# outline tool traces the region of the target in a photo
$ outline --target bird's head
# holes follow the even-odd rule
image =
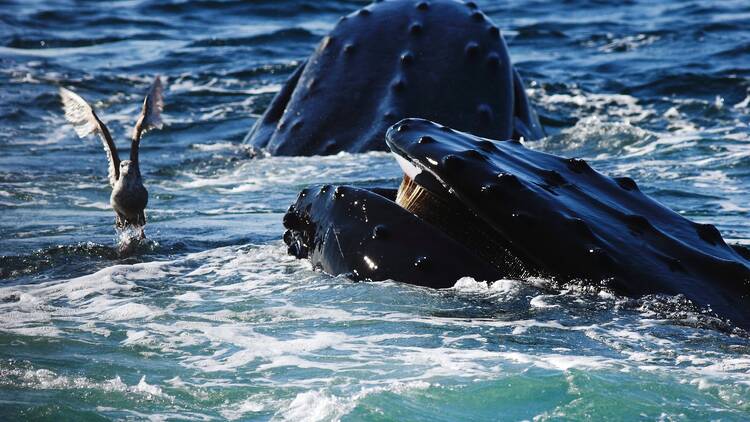
[[[129,173],[131,169],[131,161],[129,160],[124,160],[120,162],[120,174],[123,176],[127,176]]]

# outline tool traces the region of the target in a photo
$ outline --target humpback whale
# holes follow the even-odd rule
[[[750,254],[744,247],[728,245],[714,225],[693,223],[644,194],[630,177],[612,178],[599,174],[582,159],[569,159],[527,149],[518,141],[496,141],[465,133],[423,119],[405,119],[387,130],[386,143],[405,173],[400,189],[368,189],[346,186],[327,186],[304,189],[284,217],[284,239],[292,256],[310,259],[314,266],[330,274],[346,274],[357,280],[394,280],[437,288],[450,287],[463,275],[485,280],[539,275],[559,280],[601,284],[623,295],[638,297],[650,294],[680,294],[744,328],[750,328]]]
[[[471,2],[466,3],[448,0],[419,1],[395,0],[371,4],[341,19],[335,27],[320,43],[312,55],[297,68],[246,137],[245,142],[272,155],[327,155],[344,151],[354,153],[387,149],[383,141],[386,129],[403,117],[416,117],[437,121],[463,131],[497,139],[538,139],[545,135],[527,98],[521,78],[511,62],[506,44],[498,27]]]
[[[146,223],[145,209],[148,201],[148,193],[143,184],[139,162],[139,147],[142,136],[149,130],[162,127],[161,113],[163,108],[163,87],[160,79],[157,75],[143,102],[142,108],[132,133],[130,155],[130,160],[120,160],[117,148],[106,125],[87,102],[77,94],[61,86],[59,90],[66,118],[72,125],[79,137],[83,138],[94,133],[98,135],[102,141],[108,163],[108,178],[112,191],[110,198],[110,204],[116,214],[115,224],[118,229],[135,228],[141,240],[145,237],[143,229]]]

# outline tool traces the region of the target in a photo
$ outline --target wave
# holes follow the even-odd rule
[[[125,255],[115,243],[108,245],[99,244],[92,242],[82,242],[74,245],[59,245],[43,248],[26,255],[10,255],[0,256],[0,280],[5,279],[11,280],[26,276],[40,273],[48,269],[53,269],[57,272],[63,273],[69,271],[85,271],[91,267],[92,263],[100,262],[96,265],[103,265],[102,262],[120,261],[125,262],[136,260],[138,255],[161,251],[157,242],[147,242],[135,245]]]
[[[269,33],[260,34],[246,37],[230,38],[212,38],[195,41],[188,45],[188,47],[241,46],[246,46],[265,45],[272,42],[296,42],[313,43],[321,37],[303,28],[285,28]]]
[[[88,47],[121,42],[140,40],[163,40],[168,38],[162,34],[154,32],[155,33],[144,33],[134,34],[127,36],[109,36],[94,38],[64,38],[45,37],[13,36],[2,43],[5,47],[17,49],[43,49],[66,48],[75,48]]]
[[[713,97],[719,92],[727,92],[736,93],[738,89],[744,92],[750,87],[750,83],[738,77],[735,72],[701,73],[667,70],[646,76],[644,83],[634,85],[625,89],[624,93],[632,95],[643,93],[662,96],[690,94],[692,96],[706,96]],[[704,63],[700,63],[696,66],[704,67]]]

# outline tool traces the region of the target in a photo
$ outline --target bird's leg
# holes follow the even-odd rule
[[[116,228],[120,229],[124,229],[126,225],[126,218],[118,213],[115,218],[115,224]]]
[[[144,230],[146,223],[145,211],[141,211],[138,216],[138,224],[140,232],[139,233],[139,240],[141,240],[145,239],[145,232]]]

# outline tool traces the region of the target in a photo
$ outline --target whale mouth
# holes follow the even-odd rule
[[[402,181],[396,193],[395,200],[396,204],[425,222],[437,228],[449,237],[473,251],[482,259],[492,265],[502,274],[509,276],[522,276],[528,273],[521,261],[511,250],[510,246],[493,228],[477,215],[453,193],[451,188],[436,175],[393,143],[387,142],[392,154],[404,173]]]
[[[442,181],[427,169],[417,160],[413,158],[394,144],[386,140],[387,145],[391,149],[391,153],[404,173],[403,179],[396,196],[396,203],[402,207],[416,214],[418,210],[425,208],[424,203],[433,203],[437,208],[454,207],[463,207],[451,193],[449,187]]]
[[[443,195],[439,196],[425,188],[414,180],[418,177],[423,180],[425,177],[429,177],[429,173],[424,172],[421,168],[399,154],[391,152],[404,173],[402,181],[397,191],[395,201],[400,206],[410,212],[424,219],[424,214],[429,214],[428,210],[437,209],[445,209],[449,207],[446,203],[447,199]]]
[[[402,181],[397,191],[395,202],[403,208],[422,218],[432,210],[445,210],[456,207],[457,204],[453,204],[449,192],[445,191],[440,182],[430,175],[431,174],[397,153],[392,153],[404,173]]]

